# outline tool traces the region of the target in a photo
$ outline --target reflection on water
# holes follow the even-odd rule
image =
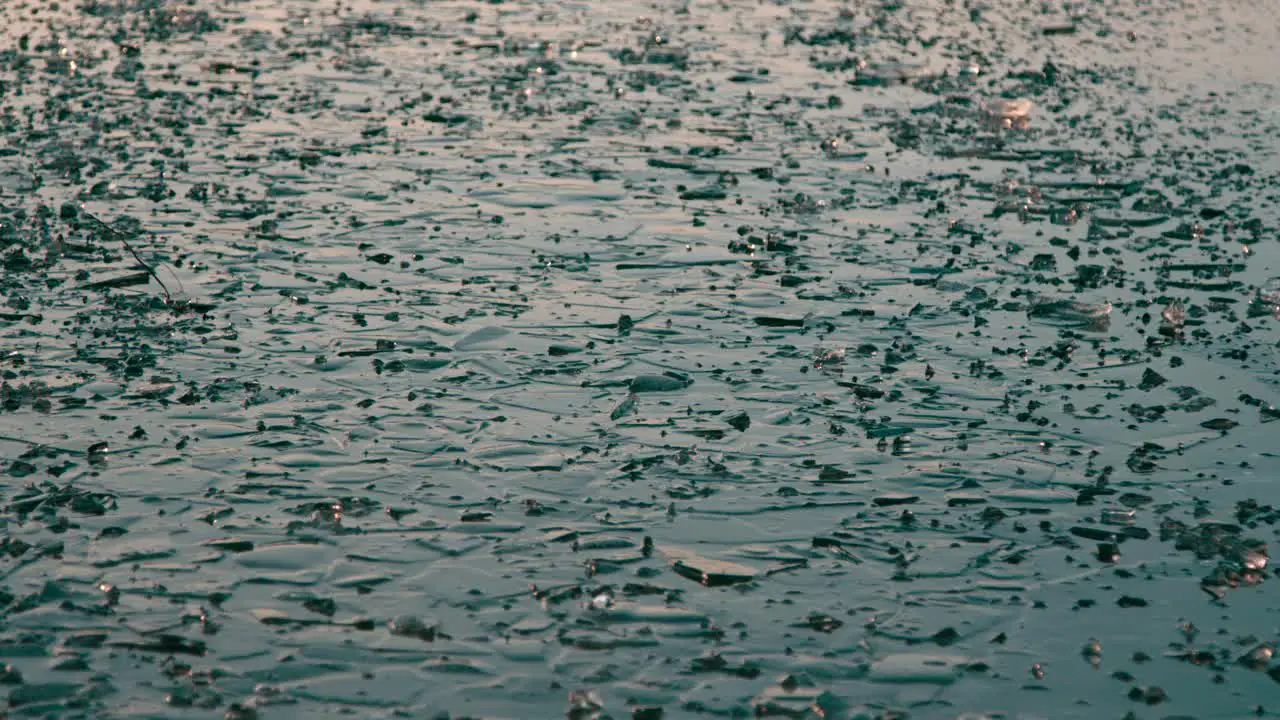
[[[1238,716],[1265,714],[1279,678],[1269,553],[1276,529],[1277,267],[1277,9],[1236,3],[723,3],[367,2],[102,0],[0,4],[0,454],[0,687],[13,717],[967,717]]]

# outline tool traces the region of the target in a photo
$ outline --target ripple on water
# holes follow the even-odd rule
[[[150,3],[0,4],[0,301],[0,685],[16,716],[449,717],[885,716],[898,714],[1089,715],[1251,715],[1275,687],[1268,548],[1277,514],[1266,483],[1275,473],[1276,174],[1277,84],[1255,52],[1276,40],[1261,5],[1205,0],[1196,8],[1115,0],[1078,17],[1017,3],[703,3],[637,8],[605,0],[585,12],[570,3],[349,2],[321,10],[301,0],[246,0],[198,8]]]

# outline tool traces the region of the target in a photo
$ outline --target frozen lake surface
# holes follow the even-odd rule
[[[0,3],[0,689],[11,718],[874,718],[1280,717],[1280,603],[1268,556],[1280,518],[1280,4],[1229,0],[771,2],[150,0]]]

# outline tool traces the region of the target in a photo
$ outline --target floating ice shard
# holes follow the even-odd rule
[[[984,101],[981,106],[985,114],[993,123],[1005,128],[1017,128],[1022,129],[1029,127],[1031,115],[1035,104],[1029,99],[1021,98],[1012,100],[1006,99],[996,99]]]

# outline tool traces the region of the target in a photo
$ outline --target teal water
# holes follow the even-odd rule
[[[1280,12],[1263,3],[779,2],[763,3],[100,1],[0,5],[0,470],[0,716],[76,718],[796,718],[1269,717],[1280,711],[1277,607],[1268,552],[1278,521],[1279,103]]]

